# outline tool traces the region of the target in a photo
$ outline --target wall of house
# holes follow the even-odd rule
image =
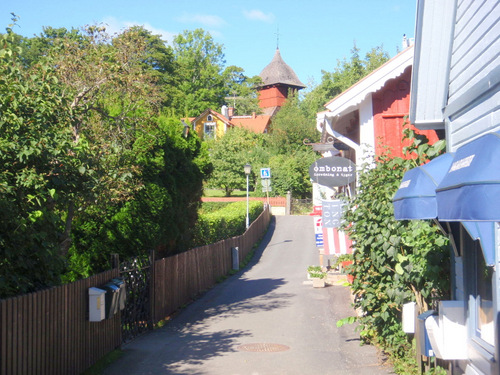
[[[280,85],[281,86],[274,86],[269,88],[263,89],[259,92],[259,106],[262,108],[266,108],[278,106],[282,106],[287,98],[288,92],[288,88]]]
[[[216,139],[222,137],[225,133],[227,129],[226,123],[220,119],[216,116],[212,114],[212,120],[215,124],[215,131],[214,135]],[[209,122],[208,119],[209,113],[198,120],[195,124],[195,130],[199,137],[202,139],[206,138],[205,133],[204,135],[205,129],[205,124]]]
[[[449,99],[445,111],[447,129],[448,151],[452,152],[461,146],[485,133],[500,130],[500,109],[498,105],[500,101],[500,94],[498,87],[500,80],[500,39],[499,24],[500,2],[489,0],[483,2],[468,0],[458,2],[449,76]]]
[[[500,2],[491,0],[482,1],[464,0],[457,2],[457,9],[450,64],[448,94],[448,101],[444,111],[444,117],[446,129],[447,151],[452,153],[465,144],[486,133],[500,130],[500,93],[499,89],[500,81],[500,29],[499,22]],[[463,294],[467,302],[468,349],[469,359],[464,363],[459,363],[463,369],[466,364],[468,371],[476,371],[483,374],[496,374],[499,370],[495,363],[495,356],[497,361],[500,355],[498,349],[483,331],[490,332],[481,328],[481,321],[486,319],[484,312],[488,312],[487,321],[492,324],[491,317],[497,314],[500,304],[499,281],[497,271],[493,273],[493,278],[484,282],[477,278],[485,273],[478,265],[482,255],[477,248],[480,245],[469,240],[462,244],[463,262],[462,266],[463,274],[457,272],[452,275],[457,289],[454,296],[458,299]],[[492,296],[485,298],[481,296],[481,289],[492,288]],[[482,309],[481,301],[491,303],[491,309]],[[498,330],[499,321],[496,321],[494,330]],[[478,253],[475,259],[471,256]]]
[[[409,113],[410,95],[411,67],[408,67],[401,76],[395,79],[389,80],[382,89],[372,95],[373,114],[375,145],[375,151],[376,155],[383,155],[388,147],[392,156],[397,157],[403,157],[403,148],[408,145],[408,142],[402,143],[402,137],[404,125],[408,121],[406,117]],[[413,127],[418,133],[426,135],[431,144],[438,140],[438,136],[434,130],[418,130]]]

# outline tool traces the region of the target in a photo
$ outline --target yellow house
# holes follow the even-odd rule
[[[211,139],[209,138],[217,139],[223,136],[228,129],[234,127],[230,120],[221,114],[210,109],[207,109],[200,115],[191,121],[193,128],[201,139]]]

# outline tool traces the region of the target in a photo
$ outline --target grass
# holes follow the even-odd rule
[[[121,349],[117,349],[107,354],[102,358],[95,363],[95,364],[85,371],[82,375],[101,375],[106,367],[107,367],[118,359],[123,355],[123,351]]]

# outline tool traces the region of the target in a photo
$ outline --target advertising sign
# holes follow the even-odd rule
[[[336,228],[340,227],[342,214],[342,210],[343,202],[340,200],[334,200],[330,201],[323,201],[322,206],[322,223],[323,227],[328,228]]]
[[[343,186],[355,181],[356,175],[356,165],[349,159],[333,156],[335,157],[327,157],[316,160],[309,168],[309,174],[312,180],[318,184],[330,187],[335,186]]]

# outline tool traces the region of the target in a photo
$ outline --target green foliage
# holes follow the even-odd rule
[[[158,106],[170,100],[163,89],[169,83],[167,75],[174,66],[171,51],[142,28],[131,28],[111,39],[102,27],[93,26],[79,32],[47,29],[44,35],[30,40],[22,40],[7,29],[7,33],[0,36],[0,191],[0,293],[2,297],[31,291],[59,283],[62,271],[65,282],[86,276],[106,268],[110,253],[116,252],[123,256],[134,255],[155,247],[160,256],[184,250],[190,242],[190,231],[196,221],[203,180],[211,171],[207,148],[194,133],[183,137],[181,122],[160,114]],[[22,54],[25,48],[32,54]]]
[[[288,191],[292,191],[295,198],[307,198],[311,197],[311,186],[310,177],[308,171],[311,164],[318,158],[315,152],[309,149],[303,149],[289,155],[282,154],[270,157],[269,164],[272,171],[272,187],[274,195],[282,196],[286,196]]]
[[[366,54],[363,60],[359,54],[360,50],[355,44],[352,49],[350,59],[339,60],[333,72],[326,71],[322,71],[322,82],[306,94],[301,106],[305,112],[311,116],[315,116],[317,112],[324,109],[323,105],[356,83],[371,72],[390,59],[388,53],[384,51],[382,47],[375,47]]]
[[[246,229],[246,201],[239,201],[228,205],[217,211],[201,214],[193,230],[194,234],[193,243],[193,247],[201,246],[217,242],[221,240],[243,234]],[[263,204],[259,201],[249,201],[249,212],[250,222],[257,218],[263,210]]]
[[[273,119],[270,137],[270,145],[273,154],[292,154],[299,150],[308,148],[302,144],[304,139],[308,139],[313,142],[318,140],[320,135],[315,126],[315,117],[307,117],[305,113],[299,108],[299,96],[290,92],[287,100]]]
[[[225,92],[223,76],[225,61],[223,50],[223,46],[214,42],[210,34],[201,29],[197,29],[193,31],[185,31],[174,38],[173,45],[175,60],[178,65],[179,77],[179,82],[178,86],[180,94],[175,105],[181,112],[187,116],[197,116],[208,108],[220,108],[224,102]]]
[[[253,186],[253,177],[259,165],[257,154],[258,150],[262,149],[264,141],[264,135],[254,133],[242,128],[235,128],[227,131],[225,135],[219,139],[215,140],[211,140],[208,144],[210,151],[210,156],[214,169],[212,174],[208,182],[208,186],[224,189],[226,196],[230,196],[232,191],[236,189],[246,190],[246,176],[244,172],[244,165],[248,163],[252,164],[252,175],[250,178],[251,186]]]
[[[261,109],[259,105],[258,97],[256,87],[262,83],[260,76],[248,77],[244,75],[244,71],[242,68],[234,66],[228,66],[223,73],[223,77],[225,84],[225,98],[228,104],[234,108],[234,115],[248,115],[254,113],[261,113]]]
[[[320,266],[308,266],[308,267],[307,271],[310,278],[318,278],[322,279],[327,277],[326,272],[324,272]]]
[[[141,165],[143,188],[124,204],[92,208],[75,220],[73,235],[74,245],[70,250],[70,270],[66,276],[67,280],[73,280],[90,275],[108,267],[108,263],[111,253],[118,253],[122,259],[147,253],[149,249],[156,249],[157,257],[164,257],[188,249],[191,243],[192,228],[197,220],[203,178],[209,171],[210,165],[205,164],[206,158],[200,139],[195,135],[191,135],[186,138],[182,137],[182,125],[178,120],[161,117],[157,120],[159,126],[155,132],[137,140],[134,149]]]
[[[59,205],[64,204],[64,193],[74,188],[79,174],[77,168],[79,164],[70,154],[78,155],[85,146],[74,144],[68,127],[69,119],[64,109],[66,102],[61,94],[52,66],[42,66],[34,70],[26,71],[19,57],[21,49],[14,44],[15,39],[11,32],[0,36],[0,166],[0,229],[0,297],[32,291],[46,285],[57,284],[63,263],[59,253],[59,236],[64,225],[63,218],[55,211]]]
[[[364,315],[358,319],[361,329],[361,336],[366,340],[380,344],[395,357],[402,357],[408,352],[410,344],[401,329],[401,305],[409,301],[416,301],[420,311],[425,311],[438,299],[445,297],[449,290],[449,256],[448,241],[431,221],[395,221],[393,214],[392,199],[406,170],[428,161],[429,157],[438,155],[445,146],[441,141],[431,147],[424,138],[407,128],[404,135],[412,141],[405,151],[414,159],[389,158],[384,155],[376,161],[375,166],[365,165],[359,177],[360,186],[357,195],[350,200],[344,216],[345,222],[344,228],[355,243],[354,262],[347,271],[355,277],[351,289],[355,295],[355,306],[363,311]]]

